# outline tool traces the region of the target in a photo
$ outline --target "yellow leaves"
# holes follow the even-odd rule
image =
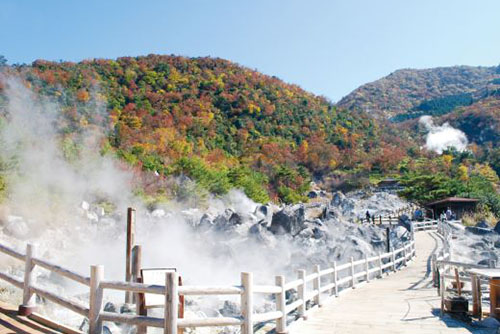
[[[442,155],[443,164],[448,168],[450,168],[452,164],[453,156],[448,154],[443,154],[445,155]]]
[[[225,85],[224,82],[224,78],[226,77],[225,73],[223,73],[219,75],[215,81],[216,85],[221,89],[224,89]]]
[[[197,143],[197,147],[196,147],[198,151],[198,152],[202,152],[206,151],[206,149],[205,142],[203,138],[198,138]]]
[[[261,109],[260,107],[255,105],[251,103],[248,106],[248,110],[250,114],[259,113],[260,113]]]
[[[336,160],[332,159],[331,159],[328,164],[329,168],[333,170],[334,169],[338,166],[338,162]]]
[[[127,83],[131,81],[136,81],[134,80],[138,77],[137,76],[136,72],[129,68],[127,68],[125,72],[125,79]]]
[[[468,169],[468,167],[462,164],[458,167],[458,169],[457,171],[459,180],[465,182],[469,180]]]
[[[347,135],[348,131],[348,129],[343,127],[344,126],[338,125],[336,125],[336,132],[340,133],[343,136]]]
[[[176,132],[174,128],[158,128],[160,129],[156,129],[154,133],[154,137],[156,138],[157,144],[161,149],[168,147],[169,143],[173,141],[175,141],[174,140],[176,136]]]
[[[492,183],[496,183],[499,182],[499,178],[495,171],[488,165],[486,165],[476,164],[474,168],[475,171],[484,177],[489,181]]]
[[[285,95],[289,98],[292,98],[294,95],[295,94],[291,91],[287,89],[284,89],[284,91]]]
[[[142,120],[138,117],[129,115],[124,118],[125,123],[131,128],[137,129],[141,128],[142,124]]]
[[[170,147],[177,153],[180,155],[186,155],[191,153],[193,149],[193,144],[189,142],[182,138],[178,138],[178,139],[170,143]]]
[[[87,119],[85,118],[87,117],[82,116],[79,121],[79,123],[81,127],[85,127],[89,125],[87,124],[89,124]]]
[[[172,68],[168,77],[169,81],[175,85],[176,84],[185,84],[189,83],[189,78],[185,76],[184,76],[174,68]]]

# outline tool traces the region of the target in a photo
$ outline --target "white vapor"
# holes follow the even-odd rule
[[[419,121],[420,124],[424,125],[429,132],[427,133],[425,148],[440,154],[448,148],[452,147],[459,151],[464,151],[468,144],[468,140],[464,132],[458,129],[454,128],[447,122],[439,126],[435,125],[431,116],[422,116]]]

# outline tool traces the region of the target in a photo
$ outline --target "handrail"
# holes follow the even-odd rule
[[[25,259],[25,255],[11,248],[0,244],[0,252],[1,252],[17,259],[20,260],[24,261]]]
[[[34,264],[56,273],[67,278],[85,285],[89,286],[90,282],[90,278],[79,274],[70,270],[69,270],[45,260],[34,257],[33,256],[32,260]]]
[[[28,244],[26,255],[0,244],[0,252],[30,264],[31,268],[37,265],[76,282],[89,286],[91,293],[88,307],[31,284],[31,270],[25,272],[25,281],[0,272],[0,278],[24,290],[26,295],[38,294],[59,305],[89,318],[92,333],[100,334],[99,325],[103,321],[110,321],[143,327],[147,326],[165,328],[165,333],[173,334],[177,333],[174,328],[213,326],[242,326],[244,334],[252,334],[254,324],[276,320],[278,330],[285,333],[287,324],[287,315],[291,312],[297,311],[300,316],[304,316],[311,305],[320,305],[324,294],[337,297],[339,291],[354,287],[361,282],[382,276],[384,272],[396,271],[402,265],[406,265],[415,255],[415,241],[411,240],[396,249],[377,255],[349,261],[342,264],[333,263],[331,267],[321,269],[318,265],[308,276],[303,269],[297,279],[286,282],[283,276],[277,276],[275,285],[265,285],[253,284],[252,273],[242,273],[241,285],[225,286],[178,286],[177,273],[168,272],[166,276],[171,284],[159,285],[131,282],[104,280],[101,266],[93,266],[91,271],[92,275],[87,277],[43,259],[32,256],[32,246]],[[196,295],[227,295],[240,296],[242,313],[241,317],[230,317],[179,319],[177,315],[177,299],[181,296],[193,296]],[[165,318],[157,318],[140,315],[126,315],[102,311],[102,296],[105,289],[124,291],[140,294],[165,295]],[[253,294],[272,294],[276,296],[276,311],[261,313],[253,313]],[[293,301],[288,301],[286,291],[297,290],[300,298]],[[310,283],[312,290],[308,289]]]

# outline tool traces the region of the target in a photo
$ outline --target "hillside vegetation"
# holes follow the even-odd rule
[[[480,67],[458,66],[453,67],[418,70],[409,69],[399,70],[386,77],[360,87],[344,98],[336,105],[340,108],[347,108],[351,110],[363,110],[379,119],[389,119],[396,128],[413,135],[413,140],[424,144],[427,131],[418,121],[421,116],[426,115],[434,116],[434,123],[439,125],[448,122],[465,133],[470,143],[468,152],[449,150],[440,155],[429,152],[423,155],[414,155],[404,159],[399,166],[398,175],[406,189],[400,194],[421,204],[448,196],[476,197],[481,199],[481,207],[486,211],[492,211],[500,218],[500,198],[498,194],[500,167],[500,150],[499,146],[500,122],[500,67]]]
[[[378,82],[361,87],[352,96],[364,95],[349,106],[344,102],[337,106],[296,86],[222,59],[151,55],[143,57],[125,57],[114,60],[98,59],[77,63],[37,61],[30,65],[2,66],[4,81],[0,80],[0,112],[6,117],[8,78],[16,77],[37,94],[38,98],[47,97],[59,107],[56,123],[60,138],[60,146],[67,160],[75,160],[82,151],[81,134],[93,131],[103,134],[100,146],[101,154],[118,156],[124,163],[133,166],[140,181],[138,192],[149,200],[174,198],[185,200],[193,197],[202,200],[210,193],[220,195],[238,187],[257,202],[278,201],[289,203],[305,201],[312,180],[320,182],[324,188],[348,190],[374,184],[388,176],[400,178],[407,188],[403,195],[409,199],[422,203],[446,196],[477,196],[485,210],[500,214],[500,201],[497,193],[500,156],[498,148],[498,112],[497,69],[461,67],[421,71],[401,70]],[[448,121],[465,132],[473,143],[470,152],[447,151],[441,155],[422,149],[427,130],[414,119],[398,124],[358,109],[358,105],[382,106],[392,115],[403,110],[443,116],[436,120],[437,124]],[[1,179],[7,165],[0,161],[0,193],[8,192],[8,183]]]
[[[394,117],[398,121],[418,117],[425,114],[429,115],[440,115],[452,111],[456,106],[472,104],[471,99],[486,95],[491,91],[495,91],[500,88],[500,67],[486,67],[456,66],[427,69],[408,69],[398,70],[385,77],[378,80],[361,86],[338,102],[337,106],[353,110],[362,110],[366,112],[381,115],[388,118]]]
[[[72,154],[78,154],[78,143],[75,134],[95,126],[106,133],[106,140],[102,143],[103,151],[112,152],[136,168],[163,176],[186,175],[197,181],[197,186],[216,194],[223,194],[233,187],[241,188],[253,199],[264,203],[270,199],[291,202],[303,200],[313,177],[320,178],[333,173],[342,178],[358,182],[360,173],[367,175],[372,172],[385,173],[395,170],[398,163],[407,153],[411,141],[389,129],[382,131],[380,122],[363,113],[338,108],[328,101],[273,77],[267,76],[222,59],[150,55],[145,57],[127,57],[110,60],[97,59],[78,63],[37,61],[30,65],[4,67],[4,72],[22,79],[37,93],[51,98],[61,106],[59,126],[64,147]],[[155,192],[167,192],[172,189],[149,189]]]

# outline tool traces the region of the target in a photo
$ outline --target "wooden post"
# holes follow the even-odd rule
[[[455,274],[455,278],[457,289],[458,296],[461,296],[461,283],[459,275],[458,268],[455,268],[454,272]]]
[[[132,282],[132,265],[131,261],[132,255],[132,248],[134,244],[135,234],[135,209],[129,207],[127,210],[127,229],[126,234],[127,232],[126,239],[126,269],[125,278],[126,282]],[[132,293],[126,290],[125,297],[125,303],[133,303]]]
[[[406,245],[403,244],[403,265],[406,266],[407,264],[407,260]]]
[[[436,286],[437,288],[437,292],[438,296],[441,296],[441,286],[440,288],[441,280],[441,271],[438,265],[436,271],[437,278],[437,282],[438,282]]]
[[[500,303],[499,304],[500,292],[500,280],[496,279],[490,278],[489,282],[490,288],[490,316],[494,317],[498,319],[500,315],[499,311],[497,310]]]
[[[139,315],[143,316],[147,316],[147,311],[145,301],[145,294],[143,293],[139,293],[137,294],[136,305],[136,314]],[[137,325],[137,330],[136,334],[146,334],[147,332],[147,326],[145,326]],[[137,278],[137,282],[139,283],[143,283],[144,282],[142,276],[141,276]]]
[[[336,260],[333,264],[333,268],[334,270],[332,274],[333,274],[334,292],[335,296],[338,297],[338,291],[339,293],[338,284],[338,274],[337,267],[337,263]]]
[[[440,313],[442,317],[444,314],[444,308],[445,290],[445,277],[444,273],[440,275],[440,292],[441,302]]]
[[[100,314],[102,306],[103,298],[103,290],[100,285],[100,284],[104,277],[104,267],[101,265],[91,265],[90,284],[89,309],[89,334],[102,334],[102,321],[100,318]]]
[[[164,320],[164,334],[177,334],[178,308],[178,276],[176,271],[166,272],[165,285],[165,297]]]
[[[276,324],[276,334],[282,334],[287,333],[286,324],[287,317],[286,308],[286,297],[285,284],[285,280],[284,276],[275,276],[275,282],[278,287],[282,290],[276,294],[276,310],[282,312],[282,317],[278,318]]]
[[[481,320],[482,318],[482,297],[481,284],[481,280],[480,276],[476,276],[477,297],[478,309],[478,319]]]
[[[141,274],[142,260],[142,245],[135,245],[132,250],[132,281],[135,282],[141,283],[143,282]],[[133,293],[133,300],[136,305],[136,313],[139,315],[147,315],[147,311],[145,308],[145,298],[144,293]],[[145,326],[137,325],[137,334],[147,334],[147,327]]]
[[[178,315],[178,319],[183,319],[185,314],[185,296],[183,295],[179,295],[179,300]],[[178,275],[178,286],[183,286],[182,276]],[[178,330],[178,334],[184,334],[184,328],[179,328]]]
[[[142,247],[139,245],[135,245],[132,250],[132,258],[131,262],[132,266],[131,265],[132,275],[132,280],[133,282],[137,282],[141,275],[140,271],[142,266],[141,260],[142,262]],[[139,297],[139,293],[134,293],[133,298],[133,302],[138,306]]]
[[[242,272],[241,275],[241,284],[244,290],[241,296],[241,310],[243,321],[241,328],[241,334],[253,334],[253,276],[251,272]]]
[[[378,254],[378,258],[379,274],[380,278],[382,278],[383,274],[382,260],[382,256],[380,252]]]
[[[350,269],[351,279],[351,286],[354,290],[355,286],[355,280],[354,273],[355,275],[354,266],[354,261],[352,256],[350,259],[351,265]]]
[[[321,303],[320,288],[321,284],[320,269],[320,265],[315,265],[314,268],[314,272],[317,276],[313,281],[313,290],[318,293],[317,294],[314,298],[314,302],[320,307],[321,307]]]
[[[394,248],[391,248],[391,256],[393,268],[394,273],[396,270],[396,264],[395,259],[396,261],[395,252]]]
[[[382,217],[383,216],[379,215],[379,224],[382,225]]]
[[[302,304],[298,307],[298,315],[304,319],[306,319],[306,279],[305,281],[306,275],[306,271],[302,269],[298,271],[298,279],[302,280],[302,282],[298,287],[298,298],[302,300]]]
[[[386,251],[389,252],[391,251],[390,233],[390,227],[387,227],[386,230]]]
[[[33,299],[33,295],[31,291],[32,279],[32,273],[34,266],[32,259],[34,255],[34,246],[29,243],[26,246],[25,265],[24,274],[23,297],[22,303],[19,307],[18,314],[24,316],[29,316],[35,309],[35,307]]]
[[[366,282],[369,282],[370,281],[369,272],[369,264],[367,255],[365,253],[365,262],[366,278]]]
[[[471,287],[472,293],[472,299],[473,305],[472,316],[477,317],[478,317],[479,313],[478,293],[477,280],[477,275],[473,274],[472,273],[470,277],[471,279],[471,283],[472,289]]]

